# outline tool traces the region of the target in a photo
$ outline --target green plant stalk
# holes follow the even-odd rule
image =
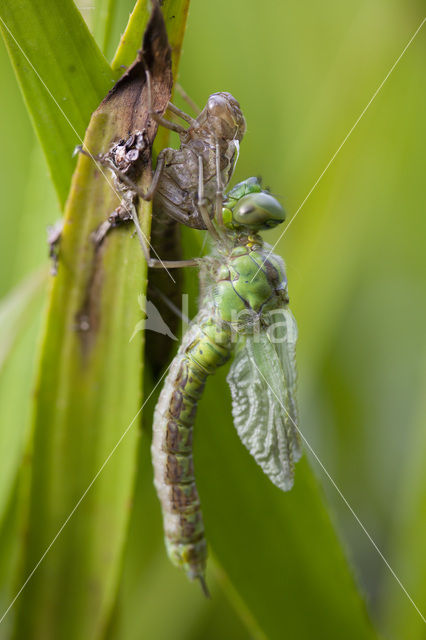
[[[162,10],[166,26],[169,41],[172,51],[172,71],[174,82],[177,78],[183,40],[185,32],[190,0],[169,0],[163,3]],[[121,39],[121,40],[111,64],[113,70],[118,70],[123,66],[128,67],[133,60],[135,53],[140,46],[143,30],[141,25],[145,24],[149,16],[149,10],[145,1],[138,1],[130,17],[129,24],[140,25],[139,29],[135,28],[131,30],[127,28]],[[168,137],[168,131],[164,132]]]
[[[67,206],[61,244],[60,267],[52,286],[36,394],[32,477],[28,543],[22,580],[28,576],[61,527],[66,524],[54,550],[46,556],[19,599],[15,638],[98,637],[102,634],[114,597],[128,517],[136,461],[137,423],[141,405],[141,359],[143,339],[141,332],[130,342],[134,327],[142,317],[137,298],[146,288],[146,265],[141,266],[140,246],[126,226],[108,234],[100,246],[95,247],[90,235],[119,204],[120,200],[111,185],[111,179],[102,175],[92,159],[80,155]],[[134,99],[143,73],[139,70],[136,78],[117,85],[118,89],[106,99],[92,117],[85,140],[86,147],[94,154],[107,150],[112,141],[127,136],[130,127],[141,129],[147,116],[146,103]],[[164,89],[155,108],[165,110],[170,94],[171,76],[161,76],[161,47],[155,57],[153,81],[164,82]],[[150,204],[143,203],[139,211],[144,232],[149,235]],[[148,163],[139,182],[140,189],[148,189],[152,168]],[[153,140],[156,128],[152,126],[147,135]],[[68,519],[77,507],[78,513]]]
[[[52,287],[37,388],[34,427],[33,466],[28,544],[23,579],[29,573],[94,478],[136,414],[141,402],[140,387],[142,336],[138,334],[129,344],[134,326],[141,317],[137,302],[137,292],[142,291],[146,277],[140,265],[140,248],[126,229],[119,229],[103,245],[95,258],[88,234],[118,205],[118,200],[91,160],[82,156],[79,160],[68,204],[61,247],[61,267]],[[120,552],[124,538],[133,479],[137,427],[129,431],[105,469],[79,507],[78,513],[68,524],[55,548],[46,558],[20,598],[17,637],[56,637],[62,620],[68,620],[65,637],[98,637],[105,614],[112,602]],[[100,151],[109,145],[115,131],[103,113],[93,118],[86,140],[88,147]],[[90,315],[95,331],[78,331],[79,314],[85,308],[89,287],[92,291]]]
[[[89,16],[89,24],[93,35],[100,48],[109,61],[111,60],[115,52],[119,40],[129,19],[129,16],[134,7],[134,0],[96,0],[91,6],[92,10]],[[148,20],[146,16],[143,24]]]
[[[28,445],[33,399],[34,378],[39,336],[46,299],[48,274],[46,238],[46,226],[58,217],[58,207],[56,195],[50,183],[42,153],[39,144],[34,149],[34,137],[29,137],[27,146],[30,159],[30,171],[25,173],[20,172],[20,187],[22,187],[22,175],[25,175],[23,206],[15,214],[6,206],[15,226],[15,237],[20,242],[14,242],[6,229],[5,233],[13,247],[13,262],[2,254],[2,261],[11,282],[19,282],[2,302],[2,307],[5,312],[4,302],[9,299],[8,314],[0,313],[1,341],[4,358],[0,373],[0,534],[2,540],[0,547],[0,566],[9,569],[0,575],[0,589],[2,593],[1,612],[7,608],[16,592],[16,577],[23,539],[23,524],[28,511],[27,482],[23,481],[23,470],[29,467]],[[11,637],[5,629],[13,624],[13,609],[2,625],[0,637]],[[3,544],[4,538],[10,542]]]

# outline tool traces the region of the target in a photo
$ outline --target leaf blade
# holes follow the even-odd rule
[[[75,164],[72,154],[74,147],[81,142],[91,113],[96,109],[101,99],[114,83],[114,77],[106,60],[97,47],[74,3],[69,0],[60,3],[50,0],[36,5],[29,0],[13,3],[2,0],[0,4],[1,30],[34,127],[44,151],[61,205],[65,202]]]
[[[84,637],[97,638],[102,634],[114,599],[133,486],[138,438],[136,426],[141,410],[141,358],[143,338],[141,331],[130,341],[134,327],[142,316],[137,295],[146,288],[146,263],[142,262],[139,244],[126,225],[113,230],[98,245],[92,241],[92,234],[122,202],[113,184],[103,178],[92,158],[80,154],[66,211],[58,274],[53,281],[40,363],[34,418],[34,448],[27,550],[23,578],[37,568],[18,603],[16,637]],[[86,146],[97,153],[107,151],[112,143],[128,135],[129,129],[145,129],[147,147],[141,157],[140,188],[147,189],[151,178],[150,151],[156,128],[147,111],[144,67],[139,56],[131,74],[117,84],[93,115],[85,140]],[[157,87],[155,107],[164,112],[170,96],[171,80],[168,48],[159,11],[154,11],[144,41],[152,77]],[[150,218],[150,202],[141,204],[143,230],[148,234]],[[54,551],[43,557],[52,541],[56,541]]]

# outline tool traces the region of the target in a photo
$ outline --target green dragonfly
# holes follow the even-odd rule
[[[199,311],[183,337],[181,346],[170,367],[155,410],[152,449],[155,486],[162,506],[166,547],[171,561],[186,572],[190,579],[198,579],[208,596],[205,578],[207,550],[199,498],[195,482],[192,454],[192,435],[196,411],[207,377],[234,355],[228,379],[231,392],[234,424],[243,443],[275,485],[286,491],[292,488],[295,463],[301,454],[297,423],[295,346],[297,337],[296,321],[288,307],[288,294],[284,263],[280,257],[272,254],[258,233],[284,222],[285,214],[281,205],[272,195],[264,191],[256,178],[250,178],[236,186],[227,194],[220,211],[216,211],[215,240],[210,254],[198,260],[201,297]]]

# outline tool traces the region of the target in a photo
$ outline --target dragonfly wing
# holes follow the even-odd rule
[[[297,415],[295,391],[297,377],[295,367],[295,343],[297,336],[297,331],[293,316],[285,313],[277,337],[266,332],[243,338],[239,346],[228,376],[232,397],[232,409],[235,427],[243,443],[273,483],[283,490],[292,489],[294,475],[294,463],[300,456],[300,446],[297,425]]]
[[[283,370],[287,399],[287,403],[286,408],[289,415],[290,429],[292,432],[292,440],[293,454],[295,461],[300,460],[301,452],[300,437],[298,427],[299,422],[297,400],[297,377],[296,354],[296,345],[298,334],[296,321],[290,309],[279,309],[281,316],[271,327],[269,332],[269,336],[275,347]]]

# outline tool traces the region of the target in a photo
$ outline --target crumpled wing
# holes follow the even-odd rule
[[[295,346],[297,338],[297,327],[294,317],[288,309],[280,309],[281,317],[265,332],[242,337],[227,379],[231,389],[234,424],[243,443],[274,484],[285,491],[292,489],[294,476],[294,462],[300,458],[301,452],[299,436],[297,427],[298,423],[296,393],[297,373],[295,359]]]

